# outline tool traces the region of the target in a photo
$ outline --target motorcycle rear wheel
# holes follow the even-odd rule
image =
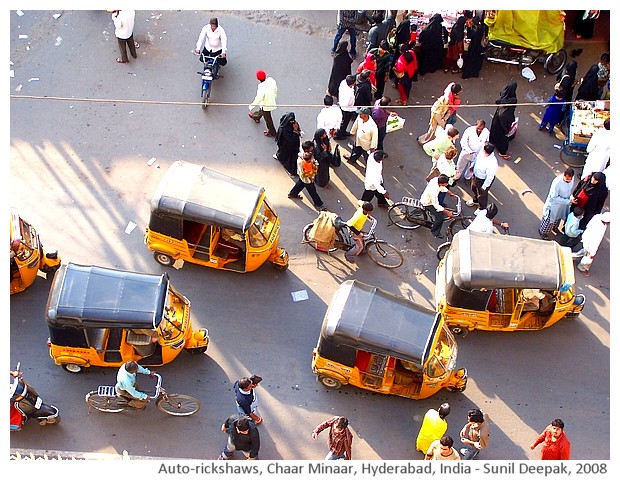
[[[562,49],[557,52],[550,54],[547,57],[544,64],[544,68],[549,74],[554,75],[560,72],[563,68],[566,63],[568,55],[565,50]]]

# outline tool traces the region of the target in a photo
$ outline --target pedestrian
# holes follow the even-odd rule
[[[486,122],[482,119],[478,119],[475,124],[469,127],[464,131],[460,141],[461,150],[456,167],[456,180],[462,177],[467,181],[471,179],[472,173],[470,169],[472,163],[478,153],[489,139],[489,131],[486,127]]]
[[[235,394],[236,404],[237,410],[240,415],[244,415],[248,417],[257,425],[263,424],[263,420],[258,411],[258,401],[255,389],[263,378],[257,375],[253,375],[250,377],[243,377],[236,381],[233,387]]]
[[[345,31],[348,32],[350,41],[351,48],[350,55],[351,59],[354,59],[356,55],[356,17],[357,19],[356,10],[338,10],[337,19],[337,31],[333,41],[332,55],[334,55],[338,45]]]
[[[301,128],[297,121],[293,112],[287,112],[281,117],[279,126],[276,135],[277,152],[274,156],[282,165],[288,173],[291,178],[295,178],[297,174],[297,159],[300,151],[301,133]]]
[[[136,60],[137,56],[136,50],[140,47],[139,43],[134,41],[133,34],[135,19],[135,10],[112,10],[112,18],[115,28],[115,35],[117,39],[121,57],[116,59],[116,63],[128,63],[127,46],[132,57]]]
[[[353,215],[346,223],[351,233],[351,235],[355,243],[354,247],[345,252],[345,259],[349,262],[355,264],[355,257],[361,253],[364,247],[364,235],[362,230],[366,221],[371,218],[370,214],[374,209],[373,205],[369,202],[359,201],[357,210]]]
[[[456,166],[454,162],[458,151],[456,146],[451,145],[441,154],[435,165],[427,177],[427,181],[436,176],[443,174],[448,178],[448,189],[454,185],[456,173]],[[440,204],[444,205],[445,192],[441,192],[438,198]]]
[[[317,169],[317,173],[315,179],[315,184],[320,187],[328,189],[331,188],[330,183],[330,167],[338,165],[335,158],[331,151],[331,146],[329,137],[325,129],[320,128],[315,131],[313,142],[314,148],[313,153],[314,157],[318,164]]]
[[[465,203],[470,207],[477,205],[479,209],[486,209],[488,200],[488,192],[495,178],[498,166],[497,160],[494,153],[495,148],[492,143],[487,142],[478,154],[474,162],[470,184],[473,196],[473,198]]]
[[[268,77],[266,73],[262,70],[256,71],[256,77],[259,82],[255,99],[249,106],[250,111],[249,115],[256,123],[260,123],[260,117],[264,118],[267,129],[263,134],[268,137],[276,137],[276,130],[272,118],[271,112],[277,108],[276,104],[277,96],[277,86],[276,82],[272,77]]]
[[[258,430],[248,417],[241,415],[232,415],[221,425],[221,431],[228,434],[227,443],[222,452],[219,456],[217,460],[230,460],[235,451],[242,451],[248,460],[258,460],[258,456],[260,447],[260,435]]]
[[[585,228],[592,217],[601,212],[607,198],[609,191],[606,185],[606,176],[601,172],[595,172],[578,182],[571,196],[571,210],[578,206],[584,209],[584,215],[578,227],[585,230]]]
[[[438,126],[436,132],[434,139],[424,144],[423,148],[426,154],[432,158],[433,166],[435,166],[438,159],[450,146],[454,146],[456,149],[456,143],[461,133],[454,126],[447,126],[445,129]]]
[[[421,196],[420,200],[425,209],[429,212],[432,218],[431,234],[436,238],[440,239],[444,238],[441,232],[444,220],[446,215],[451,218],[453,217],[453,212],[445,208],[440,202],[441,194],[446,193],[454,198],[456,195],[447,189],[449,178],[443,173],[438,176],[430,179],[426,187]]]
[[[582,179],[590,175],[594,172],[601,172],[605,170],[610,160],[611,149],[613,138],[610,131],[610,120],[608,117],[603,124],[603,128],[599,128],[595,130],[587,145],[586,150],[588,154],[582,171],[581,178]]]
[[[347,161],[351,164],[355,164],[358,158],[363,156],[366,160],[369,154],[373,152],[377,149],[378,141],[378,128],[371,116],[371,110],[368,106],[357,109],[358,116],[351,129],[352,135],[355,135],[355,145]]]
[[[488,414],[484,413],[479,409],[470,409],[467,414],[467,422],[461,430],[460,435],[461,442],[466,445],[460,451],[461,460],[472,460],[477,457],[481,450],[487,448],[490,440],[489,422],[489,418]]]
[[[440,127],[444,130],[449,108],[449,101],[444,92],[433,104],[431,107],[429,125],[428,131],[417,138],[418,144],[422,146],[435,138],[437,128]]]
[[[342,416],[335,416],[316,426],[311,435],[314,441],[322,431],[329,428],[328,439],[327,443],[329,450],[324,460],[352,460],[351,451],[353,436],[349,426],[349,422],[347,418]]]
[[[500,226],[505,229],[509,228],[509,223],[500,221],[495,218],[498,212],[497,206],[492,202],[487,205],[486,209],[479,209],[474,212],[475,218],[467,228],[467,231],[491,234],[495,233],[495,226]]]
[[[473,78],[478,78],[485,58],[484,54],[486,50],[488,35],[488,28],[484,23],[479,16],[475,15],[467,27],[467,34],[469,41],[468,49],[464,57],[464,62],[462,70],[462,79]]]
[[[362,71],[367,70],[370,72],[369,76],[369,80],[372,86],[372,90],[375,91],[376,89],[376,76],[377,64],[376,60],[375,55],[371,53],[367,53],[364,58],[364,59],[358,66],[356,72],[359,75]]]
[[[195,53],[197,54],[201,53],[205,56],[213,57],[217,57],[217,64],[224,67],[227,63],[226,51],[227,53],[227,37],[224,29],[219,24],[217,17],[211,17],[209,23],[210,24],[204,26],[200,33],[196,44]],[[219,78],[219,73],[215,76]]]
[[[356,81],[354,89],[355,97],[354,105],[357,107],[370,107],[374,104],[373,87],[371,81],[370,82],[371,71],[367,69],[356,75]]]
[[[604,88],[607,83],[609,79],[610,61],[610,57],[609,53],[603,53],[600,58],[598,65],[599,69],[597,73],[598,93],[597,99],[603,99],[603,94]]]
[[[324,129],[328,134],[329,138],[333,138],[336,134],[342,122],[342,112],[339,106],[334,104],[333,97],[329,95],[326,95],[323,100],[324,106],[317,116],[317,129]]]
[[[373,18],[374,24],[369,30],[367,37],[367,51],[377,48],[381,43],[383,41],[387,41],[388,34],[395,26],[395,19],[397,11],[395,10],[389,10],[386,18],[384,11],[376,14]]]
[[[541,460],[570,460],[570,442],[564,432],[564,422],[560,419],[555,419],[545,429],[530,446],[530,450],[534,450],[536,446],[542,443],[541,454]]]
[[[571,60],[564,68],[563,71],[560,72],[556,78],[558,81],[556,84],[556,88],[563,88],[565,92],[565,101],[569,103],[573,101],[574,92],[574,88],[577,82],[576,77],[577,70],[578,64],[575,60]],[[568,108],[566,112],[567,114]]]
[[[465,10],[462,15],[459,16],[453,26],[449,34],[448,49],[447,47],[444,63],[444,72],[447,73],[450,71],[454,74],[460,73],[459,59],[464,62],[463,58],[465,53],[464,46],[466,23],[473,15],[472,11]]]
[[[569,212],[571,194],[574,187],[574,170],[567,167],[561,176],[557,176],[551,183],[549,192],[543,207],[543,211],[541,223],[539,229],[539,234],[543,240],[550,240],[550,236],[553,231],[557,231],[558,226],[562,220],[566,219]]]
[[[384,150],[384,144],[383,144],[387,131],[387,121],[390,115],[396,115],[396,113],[390,111],[386,108],[391,105],[391,98],[386,95],[375,101],[375,102],[371,112],[371,116],[377,126],[378,136],[377,148],[384,151],[384,158],[388,158],[388,154]]]
[[[297,173],[299,178],[296,183],[288,194],[288,199],[302,199],[300,192],[305,188],[309,194],[313,201],[315,208],[320,209],[325,205],[317,192],[314,180],[318,170],[318,163],[314,158],[312,152],[305,152],[299,156],[297,162]]]
[[[437,440],[433,441],[426,452],[424,460],[438,460],[443,461],[456,460],[460,460],[461,458],[458,452],[453,447],[453,441],[452,436],[446,435]]]
[[[443,68],[444,62],[444,46],[448,41],[448,34],[447,30],[443,25],[443,19],[440,13],[436,13],[431,18],[429,22],[423,30],[418,34],[418,40],[420,44],[419,67],[420,75],[424,76],[427,73],[432,73]]]
[[[412,84],[418,70],[418,65],[417,58],[413,50],[405,50],[399,57],[394,68],[397,78],[396,86],[401,98],[397,102],[399,105],[406,106],[411,92]]]
[[[599,66],[597,64],[591,66],[587,73],[581,80],[580,86],[578,88],[575,100],[590,101],[594,101],[599,99],[599,93],[598,76]]]
[[[384,94],[385,84],[386,84],[391,63],[390,47],[387,40],[381,40],[378,47],[370,49],[369,53],[374,55],[376,63],[376,90],[374,94],[374,99],[380,99]]]
[[[600,10],[577,10],[572,26],[572,29],[577,39],[591,39],[594,34],[595,21],[600,15]]]
[[[559,124],[566,110],[565,93],[563,87],[559,87],[554,90],[554,94],[547,100],[547,106],[540,124],[537,130],[542,131],[548,128],[548,134],[553,137],[554,133],[555,124]]]
[[[610,221],[611,213],[608,211],[596,215],[591,219],[581,236],[583,248],[578,252],[574,254],[574,257],[582,257],[576,268],[586,276],[588,276],[593,259],[597,253]]]
[[[337,139],[343,139],[351,135],[347,130],[350,122],[356,118],[355,96],[354,87],[356,80],[356,75],[348,75],[340,84],[338,91],[339,106],[342,112],[342,121],[339,129],[334,138]]]
[[[341,83],[347,76],[351,74],[352,59],[349,54],[348,47],[349,43],[343,40],[339,42],[338,46],[334,53],[332,67],[328,83],[327,94],[337,98],[339,98],[339,87]]]
[[[499,104],[493,116],[491,124],[489,141],[497,148],[498,154],[503,160],[510,160],[511,156],[507,154],[509,138],[512,126],[515,121],[515,113],[517,101],[516,93],[517,83],[512,81],[500,92],[500,98],[495,101],[496,104]]]
[[[581,236],[584,230],[578,227],[584,213],[583,208],[576,206],[573,211],[568,214],[562,232],[554,239],[559,245],[569,247],[571,249],[579,244],[581,240]]]
[[[379,149],[370,154],[367,162],[364,183],[364,191],[360,199],[365,202],[369,202],[376,197],[378,202],[378,206],[382,208],[387,208],[389,205],[387,201],[390,197],[383,184],[382,170],[383,166],[382,162],[385,157],[385,155],[383,151]]]
[[[445,121],[446,126],[455,124],[457,120],[457,111],[461,103],[461,99],[462,87],[459,83],[451,82],[444,91],[444,95],[448,97],[448,108],[447,117]]]

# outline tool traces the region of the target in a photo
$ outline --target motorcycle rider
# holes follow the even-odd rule
[[[117,381],[115,388],[117,394],[130,399],[129,406],[139,409],[144,409],[148,400],[149,395],[139,390],[136,381],[136,373],[147,374],[152,378],[155,375],[150,370],[139,365],[134,361],[126,361],[119,369],[117,376]]]
[[[218,67],[214,73],[217,79],[219,75],[219,66],[225,66],[227,63],[226,55],[227,47],[227,37],[224,29],[220,26],[217,17],[212,17],[209,22],[209,24],[204,26],[201,31],[194,52],[199,55],[202,51],[203,57],[217,57],[216,64]]]
[[[364,247],[364,236],[362,229],[366,221],[370,217],[369,213],[373,211],[374,208],[371,202],[360,202],[360,206],[353,215],[346,223],[351,233],[352,238],[355,242],[355,246],[346,252],[345,253],[345,258],[348,262],[355,263],[354,257],[360,254]]]

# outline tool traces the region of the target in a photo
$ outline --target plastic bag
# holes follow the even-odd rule
[[[400,130],[404,127],[405,119],[397,115],[390,115],[387,121],[386,126],[386,133],[389,133],[395,131]]]

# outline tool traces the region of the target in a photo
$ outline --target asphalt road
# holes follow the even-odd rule
[[[81,375],[72,375],[55,366],[46,352],[47,330],[43,315],[50,281],[40,277],[30,289],[10,298],[10,365],[20,360],[25,377],[46,400],[59,406],[63,420],[56,428],[42,428],[34,422],[10,438],[11,448],[119,453],[126,449],[130,455],[196,459],[216,459],[226,439],[218,427],[234,409],[233,383],[241,376],[256,372],[265,378],[258,391],[265,424],[260,427],[263,459],[321,459],[325,453],[326,437],[313,441],[309,434],[319,422],[337,413],[348,416],[355,434],[354,459],[420,459],[414,443],[423,413],[447,400],[452,405],[448,433],[457,438],[469,408],[478,406],[491,415],[492,444],[480,457],[487,459],[536,459],[528,445],[553,418],[563,417],[575,459],[608,459],[610,454],[610,324],[609,239],[604,241],[588,278],[577,275],[577,291],[587,295],[587,304],[580,319],[563,321],[543,332],[473,333],[459,341],[459,365],[469,368],[470,379],[465,393],[441,392],[423,402],[384,396],[349,387],[332,392],[316,382],[310,368],[311,355],[326,308],[340,282],[355,278],[432,307],[436,261],[433,250],[438,242],[426,231],[405,232],[387,224],[387,213],[379,211],[379,235],[402,248],[406,263],[396,271],[382,270],[364,257],[353,267],[341,257],[320,255],[300,243],[302,227],[317,215],[308,200],[293,203],[285,197],[293,183],[272,156],[276,147],[245,114],[256,90],[255,70],[263,69],[277,80],[279,107],[273,118],[293,109],[307,137],[311,139],[331,68],[330,50],[335,12],[217,13],[229,36],[229,62],[214,87],[213,104],[205,113],[200,106],[199,62],[192,52],[198,33],[211,14],[197,11],[138,11],[134,36],[140,43],[138,59],[122,66],[113,61],[119,54],[110,15],[102,11],[46,12],[27,11],[21,18],[11,11],[10,51],[15,77],[10,79],[10,204],[36,227],[46,247],[57,248],[64,261],[155,273],[169,271],[173,283],[191,300],[193,323],[210,329],[211,343],[205,356],[184,355],[160,369],[168,390],[193,395],[202,402],[202,411],[190,418],[168,418],[154,408],[115,416],[88,411],[83,395],[98,385],[114,383],[115,369],[93,368]],[[290,269],[283,274],[266,265],[254,273],[242,275],[187,264],[179,271],[161,268],[142,244],[151,195],[167,167],[176,160],[200,163],[266,188],[268,197],[283,219],[281,243],[290,253]],[[509,149],[516,161],[502,163],[491,193],[500,209],[499,217],[511,221],[511,234],[536,237],[540,212],[552,179],[564,169],[558,155],[561,138],[551,139],[535,130],[544,108],[525,104],[518,108],[521,130]],[[393,198],[421,194],[429,162],[414,139],[426,130],[429,106],[455,76],[441,72],[424,76],[413,87],[413,107],[401,111],[406,127],[386,138],[385,183]],[[480,117],[490,122],[494,107],[469,105],[493,104],[504,84],[517,80],[519,102],[546,100],[556,80],[534,65],[537,81],[528,84],[516,67],[484,65],[481,79],[462,80],[464,101],[457,127],[462,130]],[[363,171],[345,164],[332,172],[333,188],[320,192],[328,208],[348,217],[363,189]],[[579,59],[581,76],[607,46],[589,43]],[[293,303],[290,292],[306,290],[310,299]],[[138,225],[129,235],[124,232],[129,221]],[[398,97],[390,86],[386,94]]]

